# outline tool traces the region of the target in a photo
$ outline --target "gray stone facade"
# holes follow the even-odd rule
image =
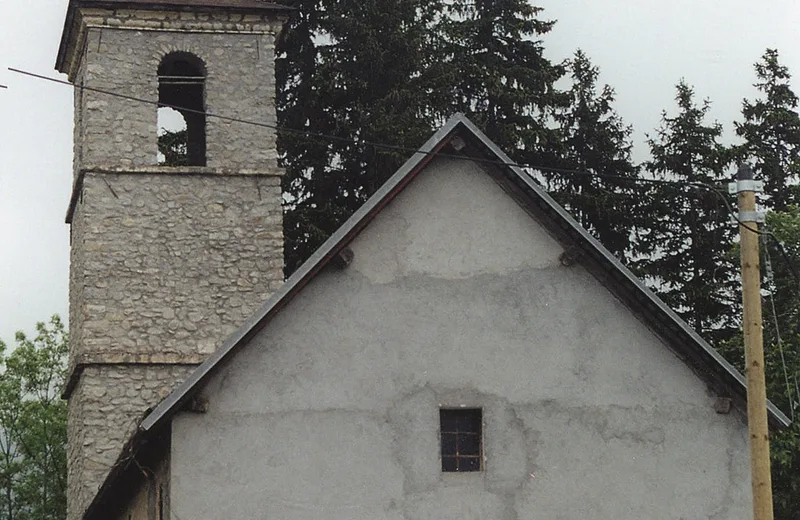
[[[75,84],[142,99],[138,102],[91,90],[75,89],[75,186],[68,216],[71,227],[70,332],[70,378],[66,393],[69,400],[69,463],[68,518],[79,519],[144,412],[157,403],[282,284],[282,245],[281,172],[277,166],[274,129],[209,116],[206,121],[207,167],[166,167],[157,165],[157,136],[158,66],[165,55],[177,51],[193,53],[206,67],[205,106],[209,114],[275,124],[274,42],[281,23],[272,15],[80,9],[64,38],[68,45],[61,66]]]
[[[178,173],[87,173],[83,180],[82,199],[73,215],[73,285],[75,297],[72,327],[76,333],[72,362],[199,362],[282,283],[282,258],[280,188],[278,176],[239,176]]]
[[[68,476],[71,517],[80,519],[80,513],[91,500],[120,453],[120,449],[135,430],[138,422],[147,409],[167,395],[174,385],[186,377],[196,365],[156,364],[146,364],[130,365],[105,363],[83,367],[81,376],[70,398],[68,417],[68,437],[70,444],[68,455]]]
[[[202,59],[206,67],[206,107],[208,112],[219,116],[275,125],[274,39],[281,26],[277,22],[259,18],[244,23],[242,15],[205,15],[209,20],[174,18],[194,14],[138,11],[108,11],[84,9],[83,24],[75,36],[83,50],[68,66],[71,79],[75,84],[146,100],[150,103],[116,97],[94,91],[79,91],[76,107],[76,129],[82,129],[81,137],[76,143],[75,158],[81,161],[79,168],[150,166],[156,164],[157,146],[156,135],[158,90],[157,69],[164,56],[175,51],[189,52]],[[207,121],[208,166],[235,172],[250,170],[262,173],[276,171],[276,154],[274,129],[209,117]]]

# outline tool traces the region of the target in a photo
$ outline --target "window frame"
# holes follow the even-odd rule
[[[458,407],[439,407],[439,450],[441,469],[441,473],[479,473],[484,471],[484,441],[485,433],[483,407],[472,407],[460,406]],[[471,444],[464,454],[460,451],[460,447],[465,444]],[[475,442],[466,440],[477,436],[477,451],[474,446]],[[453,448],[456,453],[450,453]],[[451,437],[450,441],[446,437]],[[477,461],[477,466],[473,463]],[[454,446],[450,443],[454,442]]]

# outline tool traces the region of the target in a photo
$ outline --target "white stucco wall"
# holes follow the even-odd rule
[[[356,257],[347,270],[328,269],[319,275],[246,347],[213,377],[204,392],[210,404],[207,414],[180,414],[173,420],[172,508],[179,518],[228,519],[514,519],[745,519],[751,510],[745,423],[737,413],[718,415],[704,383],[581,266],[563,267],[557,259],[562,248],[478,167],[470,162],[439,160],[426,169],[351,245]],[[464,405],[484,409],[485,472],[443,475],[439,458],[439,407]]]

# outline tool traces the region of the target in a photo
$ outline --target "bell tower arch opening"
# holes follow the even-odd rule
[[[172,52],[163,58],[158,68],[159,116],[159,163],[166,166],[206,166],[206,127],[205,104],[205,86],[206,72],[205,65],[199,57],[187,52]],[[161,131],[168,125],[164,120],[170,117],[170,110],[164,109],[171,109],[179,113],[185,122],[185,129]]]
[[[157,121],[158,132],[157,136],[158,142],[158,164],[164,166],[184,166],[188,165],[187,141],[187,125],[184,117],[178,110],[163,106],[158,108]]]

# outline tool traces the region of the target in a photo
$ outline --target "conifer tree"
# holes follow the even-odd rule
[[[797,268],[789,264],[796,261],[800,252],[797,246],[800,232],[800,197],[796,184],[800,177],[800,117],[798,113],[798,98],[790,86],[791,75],[786,67],[780,64],[778,50],[768,48],[755,66],[757,80],[754,85],[762,96],[758,100],[743,100],[742,113],[744,121],[735,123],[736,133],[746,141],[735,149],[736,161],[752,163],[756,178],[764,181],[765,189],[759,203],[774,211],[767,213],[767,227],[782,244],[789,257],[784,257],[772,238],[761,243],[764,289],[770,291],[764,301],[764,326],[765,366],[768,397],[781,409],[795,419],[789,428],[773,432],[770,442],[772,465],[773,503],[776,520],[795,518],[800,506],[800,404],[800,288],[795,277]],[[724,356],[744,371],[744,352],[743,339],[740,334],[723,344]]]
[[[637,235],[636,252],[641,255],[636,265],[664,301],[696,330],[705,334],[708,339],[719,339],[729,335],[730,310],[736,300],[730,289],[733,267],[729,252],[734,227],[729,224],[727,209],[713,192],[691,188],[690,183],[718,184],[723,180],[729,154],[719,141],[722,131],[722,125],[705,123],[710,104],[707,99],[699,105],[695,102],[693,89],[682,80],[677,86],[678,114],[672,117],[663,112],[661,125],[655,136],[648,139],[652,159],[643,165],[655,179],[672,181],[676,183],[656,185],[650,193],[650,229]]]
[[[615,96],[614,90],[606,84],[599,92],[597,82],[599,70],[580,49],[569,63],[569,70],[574,84],[568,92],[570,105],[556,115],[561,135],[560,155],[562,160],[560,167],[587,172],[587,175],[555,173],[547,176],[549,191],[584,227],[595,235],[606,248],[621,259],[628,249],[633,226],[636,201],[634,184],[602,177],[606,176],[634,178],[638,172],[631,160],[631,126],[626,126],[613,107]]]
[[[532,163],[552,162],[543,151],[550,150],[556,132],[547,127],[548,118],[560,98],[553,84],[564,71],[543,57],[539,36],[547,32],[553,23],[538,20],[540,10],[521,0],[336,0],[295,0],[298,11],[278,47],[278,121],[281,126],[333,137],[304,136],[283,130],[279,135],[279,145],[287,172],[284,185],[288,206],[284,223],[286,270],[289,274],[304,260],[410,156],[447,117],[458,111],[467,112],[486,133],[517,160]],[[387,150],[369,144],[377,142],[407,148],[403,150]]]
[[[738,159],[753,162],[755,177],[765,181],[765,195],[763,202],[767,207],[779,211],[785,211],[789,205],[800,202],[797,189],[790,187],[800,179],[800,117],[797,112],[798,98],[790,87],[791,76],[787,68],[779,63],[778,51],[774,49],[767,49],[760,61],[755,64],[757,80],[754,85],[764,97],[753,101],[745,99],[742,108],[743,122],[735,122],[736,132],[746,142],[738,149]]]
[[[276,106],[278,124],[281,129],[297,129],[298,133],[279,129],[277,136],[277,145],[282,157],[282,164],[285,169],[282,189],[288,210],[284,212],[284,253],[285,275],[291,274],[303,259],[308,257],[327,236],[327,231],[314,226],[315,209],[317,214],[322,214],[326,208],[314,208],[314,202],[308,200],[309,185],[313,179],[324,178],[328,162],[328,143],[320,139],[306,138],[299,130],[305,129],[311,132],[323,132],[320,124],[324,119],[324,108],[320,102],[318,89],[314,82],[317,65],[317,52],[314,39],[319,30],[320,18],[325,16],[321,0],[294,0],[286,2],[296,9],[286,24],[276,45],[276,59],[275,70],[277,87]]]
[[[417,148],[431,132],[433,122],[421,116],[426,106],[426,89],[421,83],[422,50],[426,47],[427,28],[424,22],[434,10],[435,3],[424,0],[345,0],[298,0],[295,5],[299,12],[285,32],[286,36],[278,50],[280,57],[277,70],[279,87],[278,104],[279,125],[285,128],[304,129],[315,135],[305,136],[292,132],[280,132],[279,143],[287,172],[284,185],[289,204],[284,226],[286,238],[286,272],[290,273],[304,260],[393,173],[409,153],[385,150],[368,144],[376,142],[411,148]]]
[[[735,123],[736,133],[746,141],[736,149],[737,160],[751,162],[756,178],[764,181],[764,196],[759,200],[766,208],[774,210],[767,215],[767,226],[784,245],[788,258],[784,257],[772,238],[762,244],[762,263],[765,278],[764,286],[770,293],[764,300],[764,324],[765,364],[768,396],[778,407],[794,418],[792,426],[771,435],[773,501],[776,518],[794,518],[800,506],[800,395],[800,287],[795,277],[798,268],[789,264],[799,258],[798,239],[800,235],[800,193],[796,184],[800,178],[800,117],[798,113],[798,98],[790,86],[791,75],[787,67],[780,64],[778,50],[768,48],[755,66],[757,80],[755,85],[762,97],[752,101],[744,99],[742,109],[743,121]],[[743,340],[740,336],[727,344],[726,358],[733,360],[740,368],[744,368]]]
[[[543,54],[542,36],[552,29],[554,22],[540,19],[543,8],[534,6],[528,0],[451,0],[444,3],[444,11],[434,25],[434,50],[436,54],[429,73],[436,80],[433,112],[443,118],[454,112],[465,112],[502,149],[518,162],[553,166],[552,146],[557,140],[557,132],[547,125],[555,110],[567,104],[566,95],[556,89],[555,84],[565,73],[564,65],[551,63]]]
[[[762,241],[762,265],[764,269],[764,288],[770,292],[764,299],[764,327],[765,367],[768,398],[793,419],[793,424],[788,428],[773,433],[770,442],[775,519],[794,518],[800,509],[800,286],[795,278],[797,267],[792,265],[800,256],[800,206],[790,206],[786,212],[769,212],[767,219],[767,228],[776,236]],[[738,349],[743,363],[743,340]],[[783,245],[783,252],[778,248],[775,240],[780,240]]]

